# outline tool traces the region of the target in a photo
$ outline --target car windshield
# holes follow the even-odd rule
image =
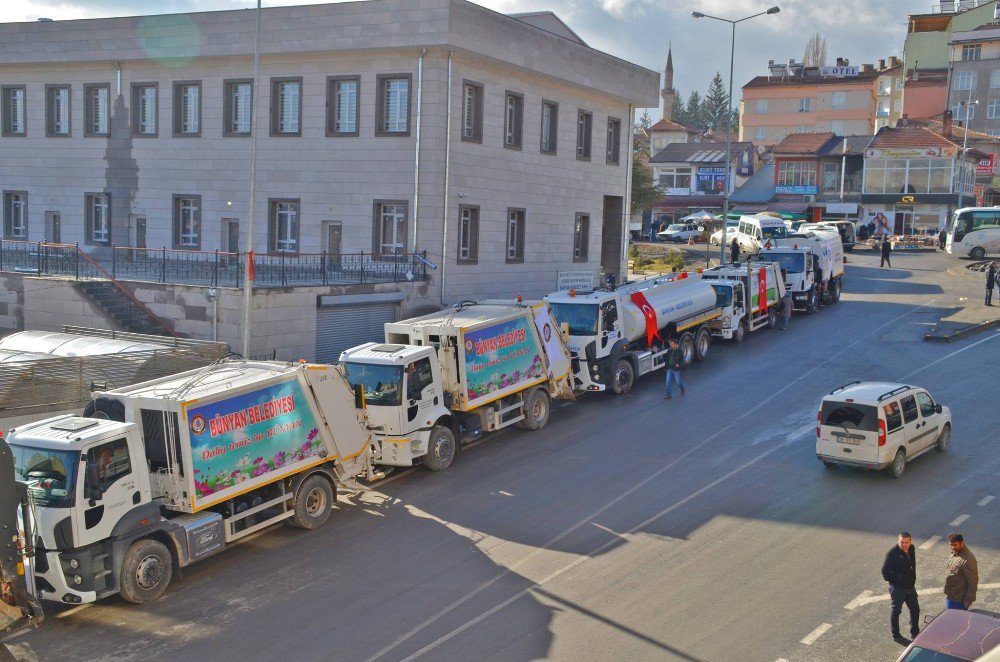
[[[364,390],[365,404],[375,406],[398,406],[401,402],[402,366],[360,363],[361,362],[344,362],[348,382],[353,386],[361,385]]]
[[[63,508],[74,506],[75,480],[80,455],[75,452],[44,449],[11,444],[11,449],[13,454],[16,474],[18,479],[26,483],[33,499],[39,506]]]
[[[790,273],[800,273],[804,271],[804,255],[800,253],[783,253],[762,252],[758,256],[761,260],[780,263],[780,268]]]
[[[902,660],[901,662],[964,662],[965,658],[960,658],[943,652],[935,651],[917,646],[914,646]]]
[[[822,405],[821,416],[824,425],[828,425],[871,432],[878,432],[878,412],[874,406],[832,401],[824,401]]]
[[[593,336],[597,334],[598,308],[597,304],[551,303],[550,307],[553,315],[558,324],[567,324],[570,335]]]
[[[733,293],[732,287],[725,285],[721,285],[712,284],[712,286],[716,292],[716,306],[721,307],[727,307],[732,303]]]
[[[780,239],[788,237],[788,228],[783,224],[779,226],[761,227],[762,235],[765,239]]]
[[[685,229],[685,226],[681,224],[670,224],[672,225],[668,226],[667,231],[681,231]]]

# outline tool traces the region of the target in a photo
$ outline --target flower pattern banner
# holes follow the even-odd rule
[[[229,489],[250,487],[251,482],[271,472],[280,472],[287,467],[318,456],[323,442],[311,410],[297,379],[187,410],[187,422],[191,443],[196,499],[201,500]]]
[[[468,399],[470,404],[480,398],[507,391],[523,382],[534,381],[545,375],[545,367],[533,332],[526,317],[519,317],[514,319],[464,334],[464,350]]]

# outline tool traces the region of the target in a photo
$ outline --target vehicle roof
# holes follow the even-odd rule
[[[473,326],[493,320],[507,319],[522,315],[528,310],[527,306],[487,304],[474,304],[463,308],[452,308],[409,319],[387,324],[387,328],[418,327],[433,327],[444,326],[456,328],[464,328]]]
[[[945,609],[914,639],[914,645],[969,660],[977,659],[1000,645],[1000,619],[991,613],[950,609]]]
[[[296,364],[267,361],[256,362],[238,360],[222,362],[162,378],[108,391],[109,396],[119,395],[134,398],[140,397],[167,400],[190,400],[214,395],[257,383],[265,379],[293,374],[301,369],[301,364]]]
[[[370,342],[347,350],[341,356],[341,360],[374,364],[395,365],[413,355],[424,353],[432,347],[424,346]]]
[[[576,292],[572,297],[569,290],[561,290],[545,296],[544,300],[549,303],[568,304],[596,304],[613,299],[628,298],[633,292],[643,291],[655,286],[668,283],[679,282],[687,279],[681,277],[682,272],[653,276],[623,283],[614,290],[607,290],[599,289],[589,292]],[[695,278],[697,274],[688,272],[687,278]]]
[[[879,404],[879,398],[889,393],[900,389],[909,390],[917,389],[921,387],[899,383],[889,382],[855,382],[835,389],[823,398],[825,400],[842,401],[849,398],[861,404]]]
[[[751,222],[755,221],[762,225],[785,225],[784,219],[774,216],[759,216],[743,215],[740,220]]]
[[[55,450],[71,450],[76,441],[84,437],[91,439],[108,434],[122,433],[135,424],[94,418],[88,418],[72,415],[62,415],[14,427],[13,436],[12,444]],[[69,427],[77,426],[75,430],[59,429],[60,426]]]

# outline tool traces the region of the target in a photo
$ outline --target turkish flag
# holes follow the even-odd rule
[[[247,276],[248,280],[252,283],[255,278],[255,268],[254,261],[255,255],[253,250],[250,250],[247,256],[248,263],[247,264]]]
[[[767,287],[766,270],[763,268],[759,269],[758,286],[758,292],[760,308],[760,312],[767,312]]]
[[[662,343],[662,340],[659,335],[659,332],[655,310],[646,298],[642,292],[636,292],[631,294],[631,300],[637,305],[644,315],[646,323],[647,341],[648,346],[652,346],[654,338],[658,340]]]

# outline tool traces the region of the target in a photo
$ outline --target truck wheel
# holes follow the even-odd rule
[[[173,567],[171,554],[165,545],[153,539],[142,539],[132,543],[124,557],[121,569],[121,585],[120,594],[126,601],[137,604],[144,604],[157,599],[165,592],[171,580]]]
[[[769,308],[767,315],[767,325],[769,329],[774,329],[777,327],[778,319],[778,314],[776,308]]]
[[[732,342],[736,344],[742,343],[744,341],[746,334],[746,328],[745,321],[741,320],[736,328],[733,332],[732,338]]]
[[[982,247],[974,247],[969,254],[972,259],[977,260],[983,260],[986,256],[986,250]]]
[[[890,477],[897,479],[901,477],[905,471],[906,461],[905,451],[901,448],[897,450],[891,465],[885,470]]]
[[[529,430],[537,430],[545,426],[549,417],[551,409],[550,399],[546,391],[540,388],[534,388],[529,393],[525,399],[524,408],[524,413],[523,428]]]
[[[330,518],[335,497],[332,486],[328,480],[319,475],[313,475],[304,481],[297,490],[294,499],[294,514],[291,519],[291,523],[297,527],[309,530],[313,530],[324,524]]]
[[[446,426],[438,425],[431,430],[427,452],[423,459],[424,466],[433,471],[444,471],[451,466],[455,458],[457,445],[454,432]]]
[[[689,333],[684,333],[679,340],[678,344],[682,355],[683,365],[690,365],[695,359],[696,351],[695,340],[693,335]]]
[[[808,296],[805,309],[808,314],[814,314],[818,311],[819,305],[818,296],[814,285],[810,290]]]
[[[695,359],[698,361],[702,361],[708,356],[711,345],[711,333],[709,327],[702,327],[697,333],[695,339]]]
[[[628,359],[623,358],[618,360],[613,374],[612,391],[617,395],[627,394],[631,389],[634,383],[635,376],[634,369],[631,363]]]
[[[841,291],[841,284],[839,278],[831,279],[830,288],[830,293],[829,298],[831,304],[835,304],[840,301]]]

